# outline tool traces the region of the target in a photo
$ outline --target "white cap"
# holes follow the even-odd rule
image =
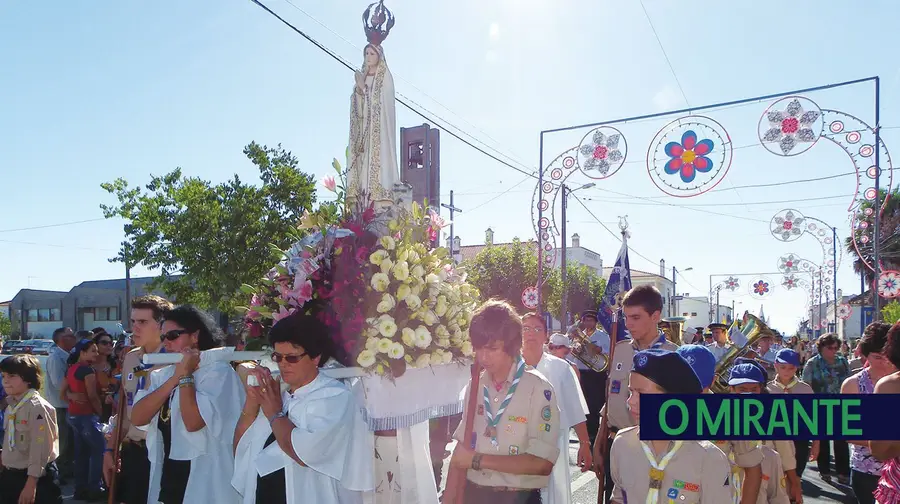
[[[561,333],[554,333],[550,338],[549,343],[550,345],[559,346],[563,346],[571,349],[571,343],[569,338],[565,335]]]

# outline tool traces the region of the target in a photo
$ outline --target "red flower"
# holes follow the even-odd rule
[[[375,213],[374,206],[370,206],[362,213],[362,221],[366,224],[371,223],[374,219],[376,214]]]

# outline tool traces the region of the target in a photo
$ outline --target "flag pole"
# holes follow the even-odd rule
[[[594,442],[593,459],[602,461],[602,470],[596,471],[598,482],[597,504],[604,504],[607,463],[611,463],[606,457],[609,440],[608,409],[606,414],[602,415],[597,437]],[[621,300],[624,295],[624,274],[620,269],[618,280],[618,287],[615,302],[612,307],[612,319],[610,335],[610,352],[608,361],[610,368],[613,364],[616,346],[618,342],[618,327],[619,311],[621,307]],[[627,216],[620,217],[619,225],[622,237],[622,260],[621,269],[630,268],[630,264],[626,264],[628,247],[627,242],[628,237],[627,230]],[[605,397],[607,398],[607,407],[611,388],[611,382],[607,377]]]

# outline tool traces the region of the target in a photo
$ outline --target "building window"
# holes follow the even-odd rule
[[[697,312],[692,312],[691,315],[691,317],[695,317],[697,316]]]
[[[61,321],[61,310],[58,308],[54,308],[50,309],[50,321]]]
[[[100,307],[98,308],[94,308],[94,321],[118,321],[118,307]]]
[[[27,312],[27,321],[30,322],[34,322],[38,321],[38,310],[30,309]]]
[[[50,309],[46,308],[42,309],[38,309],[38,321],[42,322],[49,321],[50,319]]]
[[[689,313],[688,312],[684,312],[682,316],[684,317],[688,317],[689,315]]]

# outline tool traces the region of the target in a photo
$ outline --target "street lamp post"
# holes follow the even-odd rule
[[[676,295],[677,297],[676,282],[676,274],[679,272],[674,265],[672,268],[672,277],[673,285],[671,309],[671,316],[678,316],[677,302]],[[692,267],[687,267],[684,271],[691,271],[694,269]]]
[[[577,191],[594,187],[596,183],[587,183],[575,189],[570,189],[564,184],[561,185],[562,198],[561,217],[562,222],[561,227],[561,285],[562,289],[561,298],[561,310],[560,323],[564,330],[568,324],[568,319],[567,314],[568,310],[567,303],[567,293],[568,289],[567,282],[567,243],[566,218],[567,201],[568,195]]]

